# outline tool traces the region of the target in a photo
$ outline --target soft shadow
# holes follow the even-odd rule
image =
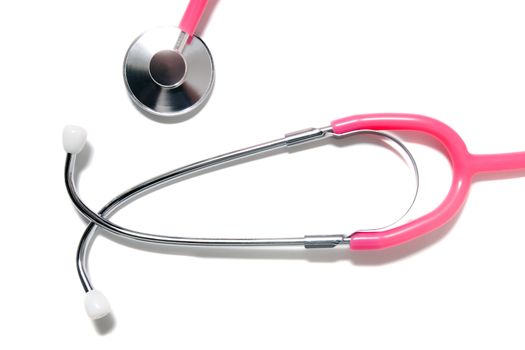
[[[74,179],[75,183],[78,183],[78,179],[80,172],[82,172],[91,163],[93,155],[93,148],[89,142],[86,142],[86,143],[84,147],[81,152],[76,155],[75,168],[75,174]]]
[[[440,228],[399,246],[380,250],[364,251],[352,251],[346,246],[322,249],[304,249],[304,247],[283,247],[279,248],[271,247],[218,247],[162,245],[135,241],[122,237],[114,235],[102,230],[100,232],[104,237],[118,244],[134,249],[160,254],[205,258],[255,260],[302,260],[319,263],[330,263],[340,261],[347,261],[355,265],[363,265],[374,266],[387,264],[404,259],[410,256],[420,253],[445,237],[455,226],[459,218],[460,212],[454,219]]]
[[[424,133],[416,131],[401,130],[394,133],[404,140],[404,142],[416,144],[426,146],[430,148],[434,149],[445,155],[448,161],[450,162],[447,151],[443,144],[438,140],[434,137],[429,134]]]
[[[208,24],[212,17],[217,5],[219,1],[220,0],[209,0],[205,10],[196,29],[196,33],[200,36],[204,35]]]
[[[445,237],[455,226],[463,209],[461,209],[459,213],[450,221],[446,224],[438,229],[427,233],[413,240],[397,246],[381,250],[359,251],[350,251],[350,259],[354,265],[368,265],[373,266],[386,264],[403,259],[421,252],[433,245]]]
[[[110,333],[115,327],[116,325],[116,321],[112,313],[109,313],[109,314],[102,318],[93,321],[96,330],[99,335],[106,335]]]
[[[512,179],[520,177],[525,177],[525,169],[520,169],[522,170],[508,171],[504,172],[488,173],[481,173],[475,174],[473,178],[473,182],[486,181],[505,180]]]
[[[335,137],[327,139],[327,143],[340,148],[350,145],[361,144],[366,144],[388,149],[390,151],[399,159],[403,161],[407,166],[411,166],[410,161],[408,158],[408,153],[413,156],[407,147],[408,152],[404,151],[400,152],[402,147],[398,143],[392,139],[390,139],[383,135],[362,131],[351,135]],[[392,133],[384,133],[390,136],[406,146],[398,136]],[[310,145],[311,148],[316,147],[315,143]],[[398,148],[394,147],[391,143],[395,143]],[[288,152],[292,153],[294,149],[293,148]]]
[[[347,248],[342,247],[327,249],[305,249],[301,246],[295,247],[246,247],[194,246],[164,245],[135,241],[100,230],[100,234],[106,238],[116,243],[133,249],[160,254],[205,258],[227,259],[280,260],[304,260],[324,263],[345,260],[349,260],[349,252]]]

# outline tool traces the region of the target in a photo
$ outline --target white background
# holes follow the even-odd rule
[[[90,266],[94,285],[106,294],[113,307],[114,321],[93,325],[83,311],[83,294],[74,265],[76,246],[85,225],[68,200],[62,174],[65,155],[60,141],[64,124],[82,124],[89,132],[89,148],[82,156],[84,164],[79,187],[84,200],[96,210],[121,191],[152,176],[206,157],[275,138],[305,127],[328,125],[330,120],[357,113],[412,112],[437,117],[457,130],[474,154],[525,150],[523,131],[525,112],[525,21],[522,1],[382,1],[214,0],[199,31],[214,56],[217,72],[213,96],[200,114],[180,124],[161,124],[140,115],[127,96],[121,74],[123,57],[130,42],[143,31],[158,25],[177,24],[187,1],[13,1],[0,4],[1,80],[1,208],[0,259],[2,295],[0,349],[27,348],[113,349],[118,348],[238,349],[299,348],[363,349],[524,348],[525,287],[523,283],[525,235],[523,224],[525,179],[518,176],[476,182],[458,220],[407,245],[385,251],[354,254],[346,249],[319,251],[290,250],[132,249],[100,235],[93,247]],[[411,181],[407,167],[387,149],[361,139],[268,157],[196,177],[139,200],[113,217],[118,224],[159,233],[218,236],[277,236],[350,232],[354,228],[384,225],[401,213],[409,201]],[[443,199],[450,181],[449,164],[430,139],[401,134],[418,160],[422,176],[421,195],[412,217],[429,211]]]

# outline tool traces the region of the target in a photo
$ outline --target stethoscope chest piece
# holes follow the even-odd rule
[[[149,31],[138,37],[129,48],[124,60],[124,78],[126,86],[131,98],[140,109],[147,113],[158,117],[183,119],[191,116],[201,108],[209,98],[214,82],[214,66],[212,57],[207,47],[201,39],[194,35],[189,41],[186,34],[176,27],[161,27]]]

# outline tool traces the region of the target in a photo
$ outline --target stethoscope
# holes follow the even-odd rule
[[[87,266],[89,248],[95,236],[97,226],[112,234],[134,241],[167,245],[255,247],[300,246],[307,248],[331,248],[346,245],[352,250],[369,250],[384,249],[402,244],[439,228],[456,216],[466,199],[473,177],[480,173],[513,171],[525,169],[525,152],[485,155],[474,155],[469,153],[463,140],[452,128],[437,120],[420,115],[384,113],[352,116],[336,120],[326,127],[307,129],[288,134],[282,138],[217,156],[182,167],[148,180],[122,193],[109,202],[97,213],[82,201],[75,186],[75,161],[85,145],[87,135],[84,129],[74,126],[65,127],[63,134],[63,144],[67,154],[65,170],[65,179],[67,190],[73,203],[80,213],[90,221],[80,241],[77,253],[77,271],[85,293],[85,309],[90,318],[99,319],[109,314],[111,309],[106,297],[93,287]],[[404,158],[414,174],[414,192],[413,197],[402,217],[389,226],[375,229],[360,230],[338,235],[306,235],[302,237],[276,238],[196,238],[141,232],[120,226],[112,222],[109,217],[125,205],[145,194],[181,180],[189,176],[228,163],[278,150],[284,150],[311,142],[358,134],[375,135],[389,141]],[[143,34],[133,42],[126,55],[124,67],[125,82],[132,99],[143,112],[164,118],[181,118],[197,112],[207,100],[213,87],[214,77],[213,60],[206,45],[193,34],[208,1],[191,0],[178,29],[173,27],[158,28]],[[453,173],[452,182],[447,195],[440,205],[427,214],[416,219],[407,220],[407,215],[414,203],[419,189],[419,172],[414,158],[402,141],[386,132],[406,130],[430,134],[442,144],[450,161]]]
[[[78,211],[90,221],[80,241],[77,257],[77,270],[84,289],[86,293],[85,302],[86,311],[92,319],[102,318],[110,312],[110,306],[104,295],[93,288],[87,269],[88,248],[93,240],[95,229],[100,227],[113,234],[135,241],[168,245],[217,246],[251,247],[256,246],[302,246],[306,248],[332,248],[347,244],[351,250],[370,250],[383,249],[399,245],[435,230],[444,225],[456,215],[466,199],[473,177],[478,173],[513,171],[525,169],[525,152],[485,155],[476,155],[469,153],[465,144],[459,135],[451,128],[438,120],[419,115],[409,114],[369,114],[347,117],[333,121],[330,126],[319,128],[312,128],[289,134],[280,139],[224,154],[179,168],[146,181],[122,193],[109,202],[97,213],[88,207],[81,199],[75,187],[75,160],[85,144],[87,135],[84,129],[73,126],[65,127],[63,135],[64,147],[67,153],[65,169],[65,182],[70,197]],[[416,219],[398,225],[394,224],[382,229],[362,230],[339,235],[309,235],[302,237],[280,238],[197,238],[145,233],[119,226],[108,219],[118,209],[141,195],[188,176],[222,164],[280,149],[284,149],[327,138],[367,133],[379,135],[395,142],[405,154],[415,175],[416,183],[414,195],[415,200],[419,182],[417,167],[414,158],[400,140],[383,131],[417,131],[431,135],[442,144],[450,161],[453,174],[452,182],[448,194],[439,206],[429,213]]]

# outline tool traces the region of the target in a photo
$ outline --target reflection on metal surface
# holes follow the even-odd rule
[[[162,50],[155,54],[150,61],[149,71],[152,79],[159,85],[166,88],[175,88],[181,85],[184,81],[187,68],[185,60],[180,52],[173,50]]]
[[[206,102],[212,90],[214,81],[214,64],[209,50],[200,38],[193,36],[190,42],[186,44],[181,52],[176,48],[181,32],[177,27],[161,27],[147,32],[138,37],[131,45],[126,55],[124,65],[124,75],[126,86],[131,97],[138,107],[148,113],[159,117],[176,118],[184,117],[196,110]]]

